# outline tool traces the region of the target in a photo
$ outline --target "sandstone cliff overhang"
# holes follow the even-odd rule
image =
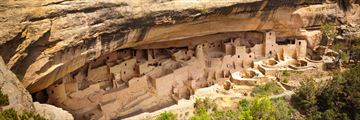
[[[81,67],[91,60],[119,49],[132,47],[144,49],[153,48],[178,47],[184,46],[188,44],[174,44],[173,41],[194,40],[190,38],[239,31],[261,31],[272,30],[278,33],[279,36],[302,36],[301,32],[307,28],[317,27],[324,21],[328,20],[334,21],[345,16],[338,4],[321,0],[235,0],[216,2],[205,0],[135,0],[113,1],[105,0],[83,1],[54,0],[46,1],[34,1],[26,0],[24,1],[5,1],[0,4],[0,27],[0,54],[4,59],[7,64],[8,68],[15,72],[19,78],[23,79],[24,84],[30,92],[37,92],[47,87],[59,79]]]

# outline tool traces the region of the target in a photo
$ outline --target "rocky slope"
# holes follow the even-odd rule
[[[7,95],[9,103],[9,105],[3,106],[2,105],[1,110],[11,109],[12,108],[20,114],[22,113],[29,112],[33,112],[49,120],[73,120],[73,118],[71,114],[66,111],[63,110],[54,106],[45,104],[41,104],[37,102],[33,103],[31,96],[21,83],[16,77],[14,73],[12,73],[8,68],[7,70],[6,65],[3,60],[1,56],[0,57],[0,85],[1,93]]]
[[[63,110],[63,109],[56,107],[52,105],[47,104],[43,104],[36,102],[34,102],[34,106],[36,110],[36,114],[37,112],[41,117],[42,115],[45,119],[52,120],[72,120],[74,119],[72,115],[68,112]]]
[[[5,64],[1,57],[0,58],[0,84],[1,92],[4,94],[8,96],[9,105],[2,107],[2,109],[6,109],[13,108],[20,113],[28,111],[33,111],[35,110],[33,105],[31,96],[21,83],[11,71],[7,69]]]

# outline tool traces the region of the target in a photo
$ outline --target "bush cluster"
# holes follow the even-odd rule
[[[36,114],[33,112],[26,112],[22,114],[17,113],[12,107],[11,109],[7,109],[0,112],[0,120],[46,120],[46,119],[37,114]]]
[[[9,105],[8,95],[2,93],[2,91],[0,91],[0,106],[4,106]]]
[[[360,88],[360,65],[358,65],[345,72],[335,75],[333,79],[327,82],[324,86],[318,87],[316,82],[311,79],[305,81],[301,83],[301,86],[292,97],[292,102],[299,111],[307,116],[307,119],[312,120],[325,119],[329,120],[336,119],[340,119],[344,120],[351,119],[355,120],[360,118],[360,92],[359,94]]]
[[[196,109],[196,114],[192,117],[189,119],[194,120],[248,120],[269,119],[282,119],[287,120],[291,119],[291,115],[293,111],[289,104],[282,99],[271,100],[269,97],[263,96],[257,96],[254,100],[250,101],[244,99],[239,101],[237,109],[224,111],[217,110],[211,108],[216,108],[216,107],[216,105],[209,105],[211,106],[215,106],[215,107],[208,107],[211,109],[204,109],[207,107],[195,107]],[[214,102],[210,102],[208,103],[212,103]]]
[[[257,85],[253,90],[251,94],[253,96],[260,95],[264,95],[271,96],[269,95],[279,94],[283,92],[284,90],[278,85],[274,82],[269,82],[263,85]]]
[[[158,116],[157,116],[155,120],[176,120],[176,115],[174,113],[170,112],[164,112],[162,113]]]

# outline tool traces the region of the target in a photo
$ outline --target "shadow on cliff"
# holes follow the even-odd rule
[[[47,31],[46,33],[35,42],[26,49],[26,54],[27,54],[25,58],[21,59],[15,64],[14,65],[11,69],[17,76],[19,80],[23,80],[22,79],[27,69],[30,65],[36,61],[36,60],[47,47],[52,45],[51,44],[49,41],[50,33],[50,31]]]

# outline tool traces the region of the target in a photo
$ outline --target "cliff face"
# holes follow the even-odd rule
[[[349,38],[359,34],[360,9],[358,0],[279,0],[231,0],[216,2],[209,0],[97,0],[88,1],[56,0],[39,1],[27,0],[18,1],[5,0],[0,3],[0,56],[4,58],[4,62],[0,61],[0,81],[3,93],[8,94],[15,92],[10,98],[10,106],[20,111],[25,110],[34,110],[31,97],[21,85],[17,78],[21,79],[24,86],[31,93],[44,93],[43,90],[54,84],[61,78],[74,77],[72,73],[76,73],[84,69],[90,68],[90,61],[96,62],[120,49],[130,48],[135,49],[145,49],[195,46],[205,41],[219,38],[226,39],[235,33],[245,31],[249,32],[260,31],[273,31],[279,39],[289,37],[307,40],[307,48],[311,49],[316,47],[321,38],[320,25],[325,22],[333,22],[339,24],[345,38]],[[71,99],[69,106],[79,107],[77,99]],[[90,95],[89,100],[97,101],[100,96]],[[53,107],[37,105],[40,111]],[[85,104],[83,108],[92,108],[87,106],[98,106],[91,101],[91,105]],[[84,114],[81,108],[79,115]],[[16,75],[7,70],[11,69]],[[50,111],[43,111],[44,115]],[[254,42],[258,40],[255,35]],[[51,118],[54,114],[48,114]],[[114,115],[109,115],[108,117],[114,117]],[[83,111],[92,111],[87,109]]]
[[[34,111],[34,107],[33,107],[31,95],[28,92],[23,86],[21,83],[11,71],[7,69],[5,64],[1,57],[0,58],[0,88],[2,93],[8,96],[9,105],[2,107],[2,109],[6,109],[13,108],[17,111],[19,112]]]
[[[12,108],[19,113],[30,112],[34,112],[49,120],[63,118],[61,119],[68,120],[73,120],[73,118],[71,114],[66,111],[65,111],[60,108],[56,108],[55,106],[43,104],[35,103],[34,105],[31,96],[21,83],[17,78],[14,73],[7,69],[6,65],[3,60],[1,56],[0,58],[0,87],[1,93],[7,95],[9,103],[8,105],[1,107],[1,110],[4,110]]]
[[[48,1],[5,1],[0,3],[0,54],[4,59],[8,67],[17,74],[18,78],[23,79],[23,83],[31,93],[39,91],[47,87],[59,79],[81,67],[90,61],[116,50],[124,48],[156,48],[179,47],[191,44],[192,38],[223,33],[242,31],[259,31],[274,30],[280,37],[293,36],[307,38],[310,46],[315,44],[318,39],[319,32],[313,30],[320,26],[323,21],[340,21],[344,23],[355,23],[359,21],[359,12],[358,5],[354,4],[347,12],[335,2],[326,2],[324,0],[234,0],[223,2],[214,2],[202,0],[193,1],[181,0],[168,1],[146,0],[132,0],[116,1],[102,0],[84,1],[50,0]]]

